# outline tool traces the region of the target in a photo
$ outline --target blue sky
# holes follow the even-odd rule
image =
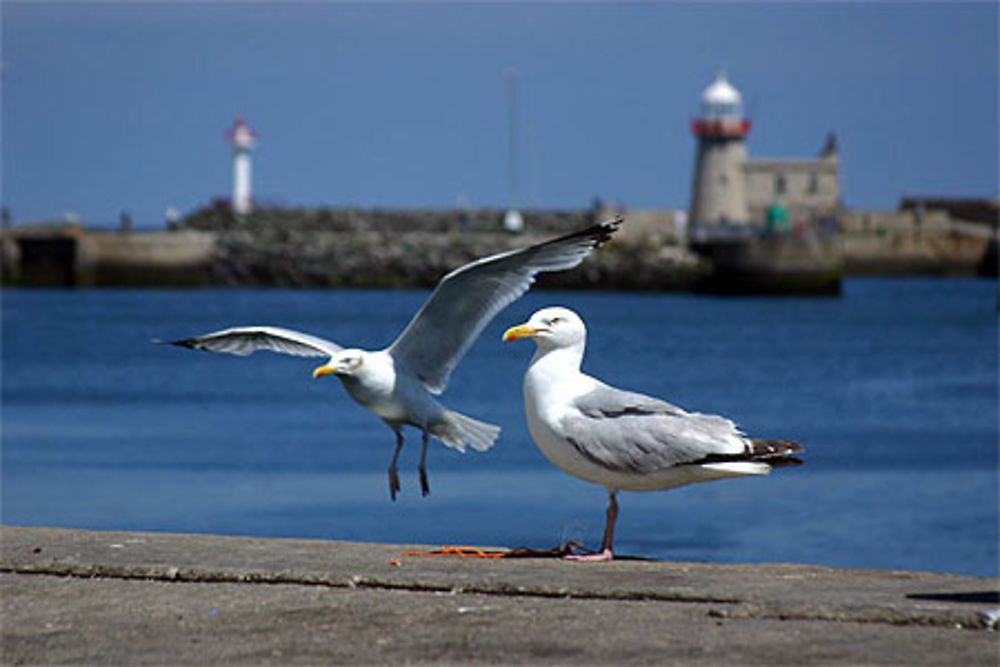
[[[242,112],[262,139],[254,155],[255,196],[284,206],[451,207],[461,198],[474,206],[504,206],[508,203],[506,68],[519,73],[520,204],[548,208],[585,207],[594,196],[644,208],[687,207],[695,147],[688,125],[717,65],[725,64],[754,124],[748,147],[754,157],[812,156],[832,128],[840,137],[845,200],[851,207],[893,209],[902,195],[997,196],[998,12],[996,3],[415,3],[384,4],[263,2],[65,3],[3,1],[2,11],[2,198],[17,221],[58,218],[71,211],[88,224],[114,223],[127,210],[139,225],[160,226],[168,205],[187,213],[231,190],[231,156],[222,134]]]

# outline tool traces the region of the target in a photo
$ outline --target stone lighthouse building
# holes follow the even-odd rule
[[[776,219],[789,228],[820,223],[833,219],[841,209],[840,164],[836,139],[831,132],[817,158],[783,158],[749,159],[746,142],[752,124],[743,114],[741,94],[728,80],[725,72],[720,70],[714,82],[702,92],[700,116],[692,121],[692,130],[698,142],[689,222],[711,228],[721,225],[770,226]]]
[[[724,71],[720,69],[714,82],[703,91],[701,98],[701,115],[692,122],[692,130],[698,141],[691,203],[690,220],[695,225],[735,224],[744,225],[749,223],[745,165],[747,161],[746,137],[751,125],[743,115],[741,93],[729,83]]]

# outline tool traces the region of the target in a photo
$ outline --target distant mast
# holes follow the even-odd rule
[[[715,81],[704,90],[701,99],[701,115],[692,122],[692,130],[698,142],[690,216],[691,224],[747,224],[749,216],[745,167],[747,160],[746,137],[750,129],[750,122],[743,114],[741,93],[728,82],[725,70],[719,69]]]
[[[238,215],[248,215],[252,210],[252,175],[251,152],[257,143],[257,135],[241,115],[236,117],[234,125],[227,133],[227,138],[233,146],[233,188],[231,206],[234,213]]]
[[[504,71],[504,79],[507,85],[508,99],[508,179],[509,207],[504,217],[503,224],[505,229],[509,232],[517,233],[524,230],[524,219],[518,208],[518,156],[517,103],[518,73],[514,68],[509,68]]]

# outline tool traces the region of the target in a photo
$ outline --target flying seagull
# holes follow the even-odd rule
[[[785,440],[755,440],[747,438],[732,421],[721,416],[691,413],[658,399],[612,387],[580,371],[586,344],[586,328],[580,316],[565,307],[551,307],[536,311],[526,323],[508,329],[502,337],[505,342],[531,337],[538,346],[524,378],[525,418],[534,442],[551,462],[569,474],[605,487],[610,497],[601,552],[595,554],[566,556],[574,560],[612,560],[613,539],[618,510],[616,495],[619,490],[638,491],[664,490],[687,484],[738,476],[767,474],[773,466],[800,464],[801,460],[788,456],[805,450],[797,443]]]
[[[527,291],[539,272],[568,270],[579,265],[591,251],[609,239],[623,221],[620,217],[545,242],[476,260],[453,271],[440,280],[432,294],[394,342],[383,350],[371,351],[351,348],[305,333],[272,326],[241,326],[169,342],[176,346],[245,356],[260,350],[301,357],[328,357],[328,361],[314,369],[314,379],[335,374],[353,399],[384,420],[396,435],[396,447],[388,472],[391,499],[401,490],[396,466],[404,441],[403,428],[406,424],[421,429],[423,438],[419,470],[422,495],[429,494],[426,463],[428,441],[432,434],[448,446],[464,452],[467,445],[480,452],[491,448],[501,429],[447,409],[434,398],[446,389],[451,373],[470,346],[496,314]]]

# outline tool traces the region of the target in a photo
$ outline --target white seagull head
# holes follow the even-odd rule
[[[545,308],[535,312],[526,323],[508,329],[503,336],[503,340],[508,342],[526,338],[532,338],[541,350],[584,345],[586,338],[586,328],[584,323],[578,315],[570,309],[558,306]]]
[[[358,375],[361,370],[364,366],[368,353],[359,349],[344,349],[333,355],[327,363],[316,368],[313,373],[313,377],[317,379],[327,375],[336,375],[340,377],[350,377]]]

